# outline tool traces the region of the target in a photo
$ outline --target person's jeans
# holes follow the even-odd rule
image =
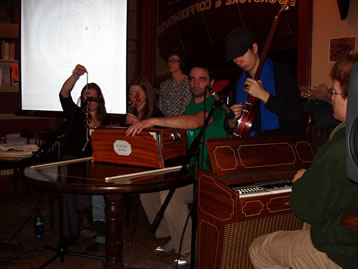
[[[105,209],[104,196],[102,195],[93,195],[92,198],[92,211],[93,221],[105,221]]]
[[[104,196],[102,195],[93,195],[92,198],[92,213],[93,221],[101,221],[105,222],[105,207]],[[105,234],[98,234],[96,237],[95,242],[101,244],[105,244]]]

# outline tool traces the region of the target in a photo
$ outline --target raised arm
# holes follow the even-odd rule
[[[65,81],[61,89],[60,93],[62,97],[67,98],[69,97],[71,92],[73,88],[80,76],[87,72],[86,68],[83,66],[79,64],[77,64],[73,71],[71,76]]]

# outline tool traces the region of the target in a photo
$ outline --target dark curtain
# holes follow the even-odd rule
[[[298,12],[298,21],[297,34],[298,38],[297,61],[297,77],[299,85],[307,87],[311,85],[311,75],[312,53],[312,32],[313,10],[313,4],[311,0],[302,0],[297,4]]]
[[[137,11],[138,16],[137,23],[137,69],[139,75],[149,80],[153,86],[154,82],[155,59],[156,49],[156,0],[148,0],[142,1],[138,0],[137,3]]]

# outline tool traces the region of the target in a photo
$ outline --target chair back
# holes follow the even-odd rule
[[[67,123],[65,123],[54,131],[46,134],[41,134],[41,137],[36,137],[35,142],[36,140],[39,147],[39,149],[30,157],[22,160],[20,167],[24,168],[31,165],[50,162],[59,161],[61,158],[61,144],[63,139],[65,135],[65,132],[67,128]]]

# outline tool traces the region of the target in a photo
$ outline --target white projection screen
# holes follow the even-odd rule
[[[79,98],[81,89],[89,82],[95,82],[101,87],[105,99],[107,112],[115,114],[126,114],[126,61],[127,49],[126,45],[127,35],[127,0],[21,0],[21,58],[20,62],[21,76],[21,99],[23,111],[62,111],[59,99],[59,92],[64,82],[71,74],[76,64],[81,64],[85,66],[88,72],[88,78],[85,73],[77,82],[71,94],[75,104]]]

